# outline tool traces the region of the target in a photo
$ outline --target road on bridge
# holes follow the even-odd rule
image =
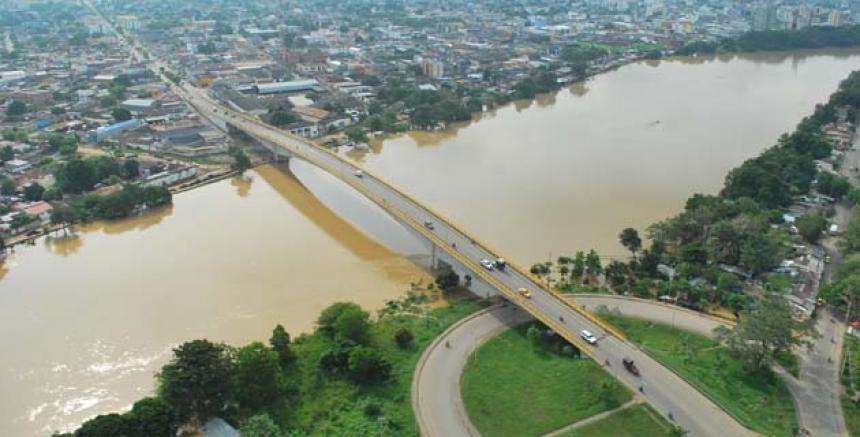
[[[628,342],[615,336],[600,322],[544,287],[528,273],[512,265],[504,270],[488,270],[479,265],[482,259],[493,260],[500,256],[446,219],[379,178],[363,170],[362,177],[356,177],[357,165],[327,150],[268,125],[254,117],[228,109],[211,98],[206,91],[184,83],[170,88],[208,120],[226,123],[260,140],[316,165],[344,181],[376,203],[401,222],[418,232],[518,305],[599,362],[610,362],[609,371],[633,390],[643,383],[650,387],[648,401],[664,416],[672,415],[675,421],[693,435],[736,436],[750,434],[747,430],[697,390]],[[170,66],[145,54],[139,44],[128,39],[113,28],[121,44],[131,51],[132,57],[139,60],[150,59],[149,67],[167,83],[171,83],[164,73]],[[641,371],[642,377],[636,377],[623,370],[621,362],[624,357],[633,359]],[[578,335],[583,330],[589,330],[601,339],[596,346],[586,345]],[[532,296],[526,299],[515,291],[521,288],[529,290]],[[82,0],[85,5],[104,18],[87,0]],[[433,222],[433,230],[423,225],[427,222]],[[422,434],[432,435],[429,430],[422,428]]]

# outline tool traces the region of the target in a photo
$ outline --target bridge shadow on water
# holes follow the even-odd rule
[[[340,215],[331,208],[297,176],[288,163],[279,163],[256,168],[256,173],[298,212],[331,238],[335,240],[347,250],[362,260],[372,262],[381,266],[386,275],[401,280],[406,272],[414,272],[414,264],[427,272],[429,265],[429,254],[401,254],[378,241],[358,226]],[[366,214],[372,216],[375,211],[350,210],[347,214]],[[375,217],[360,217],[356,220],[362,225],[365,221],[372,221]],[[361,196],[356,193],[345,193],[349,195]],[[388,214],[379,209],[378,214]],[[393,221],[391,226],[400,226]],[[378,208],[375,204],[367,208]],[[420,280],[425,278],[413,278]]]

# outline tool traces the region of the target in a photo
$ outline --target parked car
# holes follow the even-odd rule
[[[582,330],[580,333],[581,338],[588,343],[592,345],[598,344],[597,343],[597,339],[590,331],[586,330]]]
[[[481,258],[480,263],[486,270],[490,271],[494,270],[494,267],[492,262],[486,259],[482,259]]]

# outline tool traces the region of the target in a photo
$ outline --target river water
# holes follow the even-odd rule
[[[178,342],[201,337],[236,344],[267,338],[274,324],[281,323],[293,334],[309,331],[319,310],[336,301],[351,300],[373,310],[428,277],[420,267],[427,251],[388,216],[332,177],[298,160],[287,167],[262,166],[244,177],[227,180],[175,196],[173,206],[132,219],[84,226],[69,237],[57,236],[18,249],[0,267],[0,340],[5,348],[0,371],[0,433],[4,435],[38,435],[71,428],[92,415],[123,408],[152,390],[154,374]],[[635,63],[532,102],[518,102],[441,133],[411,133],[375,143],[369,153],[343,152],[451,217],[522,265],[593,247],[607,257],[624,255],[616,235],[626,225],[641,228],[677,212],[691,193],[718,190],[728,169],[766,148],[828,96],[849,72],[860,67],[860,54],[849,52],[809,52]]]

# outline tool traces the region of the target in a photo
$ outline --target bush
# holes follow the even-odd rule
[[[389,362],[379,350],[365,346],[359,346],[354,348],[349,352],[348,365],[349,377],[359,384],[371,384],[381,382],[385,380],[390,376],[391,366]]]
[[[414,336],[411,330],[405,327],[402,327],[397,330],[394,337],[397,344],[400,348],[404,349],[410,346],[414,340]]]

